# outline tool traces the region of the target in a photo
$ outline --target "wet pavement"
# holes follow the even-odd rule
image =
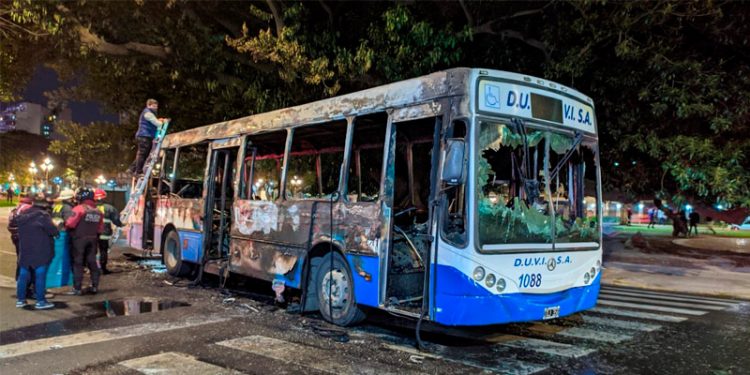
[[[374,311],[363,325],[345,329],[328,325],[316,314],[298,315],[274,305],[270,283],[247,281],[228,284],[222,293],[217,280],[207,279],[204,286],[192,287],[184,280],[176,280],[152,268],[153,264],[124,259],[117,251],[112,258],[113,274],[104,276],[99,294],[76,297],[57,294],[53,311],[29,311],[12,307],[14,289],[6,282],[0,284],[0,374],[154,374],[259,374],[336,373],[349,374],[426,373],[430,374],[467,373],[542,374],[750,374],[750,301],[608,285],[603,286],[598,305],[590,311],[551,321],[461,329],[425,324],[422,334],[426,351],[417,351],[413,321]],[[6,249],[8,244],[0,236],[0,248]],[[691,271],[687,262],[682,272]]]

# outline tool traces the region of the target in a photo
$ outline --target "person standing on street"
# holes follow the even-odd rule
[[[65,221],[65,225],[68,229],[72,239],[72,247],[71,251],[73,260],[74,289],[67,293],[70,295],[82,295],[82,289],[81,288],[83,280],[85,263],[90,272],[91,284],[90,292],[95,294],[98,290],[100,271],[96,262],[96,256],[98,237],[104,230],[103,215],[96,207],[94,200],[94,192],[87,188],[82,188],[77,194],[78,205],[73,208],[73,215]]]
[[[688,236],[692,233],[694,228],[695,234],[695,236],[698,236],[698,227],[697,227],[700,220],[700,215],[696,211],[692,211],[689,215],[689,223]]]
[[[46,279],[47,269],[54,256],[54,243],[53,238],[59,234],[47,211],[48,205],[46,198],[40,194],[34,201],[32,206],[13,218],[11,225],[18,227],[18,258],[19,274],[17,282],[17,300],[16,307],[26,307],[26,298],[28,285],[33,276],[36,302],[35,309],[48,309],[53,308],[54,304],[48,302],[45,297],[46,291]]]
[[[648,213],[649,222],[647,228],[655,228],[656,222],[657,210],[654,208],[649,208]]]
[[[73,190],[69,189],[64,189],[59,193],[58,197],[54,200],[54,204],[52,208],[52,219],[55,224],[61,230],[65,229],[64,223],[67,219],[73,215],[73,199],[75,194]]]
[[[123,225],[120,220],[120,215],[117,209],[113,206],[103,201],[107,195],[103,189],[95,189],[94,196],[97,203],[97,209],[103,214],[104,230],[99,236],[98,246],[99,252],[99,260],[102,273],[106,275],[112,273],[107,268],[108,259],[109,241],[113,233],[112,223],[118,227],[122,227]]]
[[[12,203],[14,194],[14,191],[12,187],[9,187],[7,190],[7,202],[8,202]]]
[[[11,240],[15,248],[16,254],[16,259],[20,258],[19,257],[19,239],[18,228],[14,219],[26,210],[32,207],[33,202],[31,198],[27,196],[22,196],[17,205],[10,213],[8,223],[8,230],[11,236]],[[17,263],[15,277],[18,281],[19,271],[19,267]]]
[[[129,168],[129,172],[134,175],[143,174],[143,166],[151,150],[154,139],[158,130],[168,120],[163,118],[157,118],[156,115],[158,108],[158,101],[154,99],[148,99],[146,105],[139,118],[139,126],[136,134],[137,148],[136,158]]]

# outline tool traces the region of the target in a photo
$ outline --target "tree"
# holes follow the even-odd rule
[[[0,183],[8,182],[10,173],[12,173],[17,183],[23,186],[33,184],[33,176],[29,173],[28,169],[32,161],[40,162],[45,157],[45,153],[49,145],[49,141],[41,136],[20,131],[15,131],[6,133],[0,133]]]
[[[105,123],[96,123],[85,126],[76,123],[62,122],[56,127],[65,139],[52,141],[49,147],[50,152],[60,155],[66,161],[67,167],[73,171],[78,180],[78,185],[85,185],[85,181],[90,181],[100,174],[113,175],[126,170],[127,166],[133,157],[132,146],[132,136],[134,128]]]
[[[174,131],[319,99],[455,66],[475,66],[515,71],[556,80],[591,96],[597,105],[605,186],[634,196],[662,192],[714,202],[750,206],[750,145],[748,140],[750,89],[747,46],[750,33],[750,7],[741,2],[606,2],[602,1],[544,2],[283,2],[268,0],[263,2],[123,1],[92,4],[84,1],[57,2],[18,0],[0,5],[0,32],[10,37],[3,38],[1,95],[4,99],[18,92],[38,60],[52,66],[62,76],[81,80],[74,90],[50,93],[56,103],[73,98],[102,100],[110,112],[133,114],[132,123],[148,97],[159,99],[161,112],[173,118]]]

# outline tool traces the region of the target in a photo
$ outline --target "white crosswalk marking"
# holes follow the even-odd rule
[[[497,372],[502,374],[525,375],[532,374],[546,370],[549,366],[541,364],[527,362],[506,357],[498,358],[495,363],[489,362],[480,362],[467,359],[459,359],[444,355],[433,354],[422,352],[410,346],[389,344],[383,344],[383,347],[391,350],[403,352],[412,355],[455,363],[484,370],[492,372]]]
[[[647,297],[656,298],[660,300],[680,301],[687,302],[695,302],[704,304],[728,306],[735,306],[739,304],[739,302],[726,301],[720,301],[712,299],[707,299],[699,297],[693,297],[682,295],[672,295],[654,294],[646,292],[630,291],[606,288],[602,288],[600,293],[610,295],[620,295],[645,298]]]
[[[635,330],[649,332],[660,329],[662,326],[660,325],[644,323],[639,322],[606,318],[584,314],[581,314],[582,318],[585,323],[596,325],[606,326],[630,330]]]
[[[678,297],[689,298],[693,300],[710,301],[722,303],[737,304],[741,303],[742,301],[733,300],[724,298],[710,297],[698,296],[686,294],[662,291],[658,291],[642,289],[634,289],[609,286],[602,286],[600,290],[603,291],[637,293],[641,295],[650,295],[660,297]]]
[[[597,305],[603,305],[619,307],[624,307],[648,310],[658,311],[663,312],[667,312],[697,316],[706,314],[707,311],[687,309],[681,308],[660,306],[637,303],[622,302],[618,301],[604,300],[601,299],[597,301]]]
[[[127,326],[95,331],[85,332],[69,335],[46,338],[4,345],[0,346],[0,359],[3,359],[52,350],[121,339],[161,332],[181,329],[198,326],[221,322],[229,320],[228,318],[202,318],[199,320],[191,320],[174,323],[149,323],[131,326]]]
[[[604,314],[608,314],[627,317],[637,318],[661,321],[668,322],[678,323],[687,320],[687,318],[683,317],[659,314],[644,312],[604,307],[598,306],[594,308],[587,311],[594,312]]]
[[[722,310],[726,308],[725,306],[708,305],[698,302],[690,303],[669,301],[661,299],[642,297],[621,296],[602,293],[599,297],[600,300],[610,300],[630,302],[640,302],[653,303],[659,305],[664,305],[677,307],[698,308],[705,310]]]
[[[498,345],[529,350],[561,357],[572,358],[579,358],[590,354],[596,352],[596,349],[587,348],[579,346],[532,338],[524,338],[522,339],[505,342]]]
[[[198,360],[191,356],[185,354],[173,352],[168,352],[161,354],[132,359],[118,363],[120,365],[139,372],[143,374],[176,375],[197,375],[195,374],[209,375],[243,374],[240,372],[224,368]]]
[[[366,361],[357,361],[353,363],[340,363],[335,361],[335,352],[268,337],[255,335],[218,342],[217,344],[225,347],[250,353],[306,368],[334,374],[385,374],[408,373],[406,369],[400,371],[396,369],[391,370],[381,364],[376,367],[370,367]]]
[[[619,343],[633,338],[633,336],[625,334],[615,333],[603,331],[599,329],[592,329],[581,327],[573,327],[571,328],[567,328],[555,334],[559,335],[584,339],[612,343]]]

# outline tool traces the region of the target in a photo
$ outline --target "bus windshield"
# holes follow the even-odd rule
[[[544,128],[528,128],[498,121],[481,121],[479,131],[477,180],[478,198],[478,238],[480,246],[503,244],[556,243],[599,243],[598,205],[597,150],[596,142],[577,134],[557,132]]]

